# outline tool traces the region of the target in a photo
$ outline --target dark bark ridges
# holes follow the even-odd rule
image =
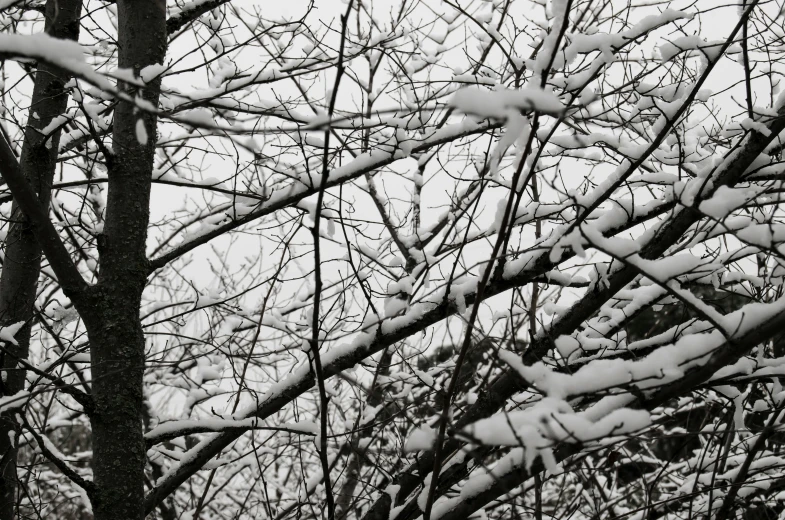
[[[92,421],[93,447],[93,472],[97,490],[93,506],[96,520],[141,520],[145,516],[143,504],[146,448],[143,436],[145,340],[139,317],[139,307],[147,276],[146,244],[157,119],[155,114],[138,110],[132,102],[120,101],[115,111],[113,133],[113,155],[109,160],[109,188],[104,229],[99,242],[100,268],[92,307],[83,315],[90,339],[95,411]],[[166,13],[164,0],[121,0],[117,2],[119,67],[133,69],[136,76],[146,66],[163,63],[166,51]],[[154,106],[158,104],[160,80],[154,80],[141,89],[127,84],[120,87],[132,97],[138,96]],[[135,128],[143,123],[148,138],[142,143]]]
[[[18,359],[26,359],[28,355],[34,309],[41,266],[41,248],[29,221],[15,202],[12,207],[12,216],[5,247],[5,254],[0,282],[0,325],[4,326],[24,321],[25,325],[16,334],[17,345],[5,343],[1,354],[3,375],[1,390],[4,396],[12,395],[24,389],[26,371],[19,366]],[[51,195],[51,187],[56,166],[60,129],[45,136],[41,131],[57,116],[63,113],[67,107],[68,93],[64,87],[70,78],[69,72],[42,62],[35,73],[34,86],[19,164],[19,169],[36,195],[42,211],[47,214]],[[0,520],[16,519],[16,448],[10,435],[18,436],[20,426],[11,412],[0,417],[0,445],[2,482],[0,512]],[[81,0],[48,0],[45,11],[45,32],[56,38],[78,40],[81,11]]]

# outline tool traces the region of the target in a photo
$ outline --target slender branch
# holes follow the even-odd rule
[[[375,149],[372,153],[361,155],[356,161],[350,163],[351,169],[344,165],[337,170],[332,170],[326,181],[319,184],[303,185],[293,185],[288,189],[280,190],[292,194],[287,196],[273,196],[253,211],[228,223],[219,226],[193,240],[179,246],[149,261],[150,272],[162,267],[202,245],[207,243],[231,230],[238,228],[248,223],[287,207],[318,193],[321,188],[328,189],[358,178],[379,168],[389,165],[402,157],[400,150],[384,151]],[[411,153],[420,153],[440,144],[450,142],[461,137],[483,133],[490,129],[502,126],[501,121],[473,126],[467,129],[465,125],[456,126],[453,132],[439,132],[414,147]]]
[[[92,481],[86,479],[80,475],[69,465],[57,456],[49,449],[46,441],[32,428],[23,414],[19,414],[25,428],[35,439],[43,455],[51,462],[68,478],[83,489],[91,500],[96,496],[97,489],[95,485]]]

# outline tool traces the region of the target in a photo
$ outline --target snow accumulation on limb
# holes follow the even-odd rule
[[[454,107],[466,114],[478,115],[487,118],[507,119],[510,115],[520,111],[530,111],[559,116],[566,108],[557,96],[542,89],[527,87],[522,89],[512,90],[498,90],[490,91],[479,88],[468,88],[459,90],[450,100],[450,106]]]
[[[71,72],[74,76],[85,80],[108,92],[116,92],[115,86],[103,75],[96,72],[94,68],[86,63],[84,51],[81,45],[73,41],[55,38],[42,33],[30,35],[0,33],[0,56],[8,59],[33,60],[46,62]]]
[[[170,421],[160,424],[145,434],[145,440],[149,446],[163,442],[167,440],[196,433],[219,432],[234,430],[246,431],[253,430],[261,430],[282,431],[310,435],[318,434],[317,424],[310,422],[285,423],[275,426],[262,425],[258,418],[252,417],[244,419],[232,419],[210,418],[191,420],[182,420]]]
[[[785,319],[785,297],[770,304],[753,303],[722,317],[726,330],[686,335],[671,345],[659,348],[641,360],[592,360],[572,374],[556,373],[540,362],[528,367],[514,354],[506,352],[500,354],[518,373],[523,379],[548,396],[524,412],[504,412],[471,425],[466,431],[486,444],[526,445],[522,449],[529,457],[527,464],[530,468],[534,456],[541,454],[552,475],[555,467],[548,450],[556,442],[581,443],[611,435],[632,432],[648,425],[648,412],[634,409],[641,408],[649,411],[703,383],[733,364],[749,350],[774,336]],[[438,518],[460,518],[475,511],[523,482],[532,474],[521,471],[519,464],[495,474],[493,478],[475,482],[459,498],[442,501],[438,510],[444,514]],[[613,406],[595,406],[584,412],[574,413],[564,399],[577,395],[593,395],[629,386],[635,386],[641,393],[623,393],[603,401]],[[594,416],[590,420],[582,417],[587,413]],[[576,453],[578,448],[570,448],[567,453]],[[599,416],[591,410],[601,410]]]
[[[228,2],[230,0],[191,0],[170,10],[167,20],[167,31],[170,35],[176,32],[205,13]]]
[[[47,149],[63,167],[52,189],[53,229],[80,276],[91,282],[107,272],[100,262],[108,180],[117,152],[113,121],[124,82],[132,92],[163,81],[158,106],[131,98],[134,113],[158,115],[157,127],[131,121],[130,140],[150,145],[153,158],[147,273],[138,320],[146,340],[144,428],[151,487],[144,507],[167,518],[218,514],[278,518],[320,513],[334,492],[338,518],[376,520],[510,518],[519,512],[553,518],[614,516],[679,515],[689,506],[701,515],[764,496],[771,513],[781,514],[785,492],[774,498],[785,461],[771,445],[785,436],[765,427],[784,402],[785,342],[776,338],[785,316],[782,145],[785,95],[775,103],[785,52],[772,43],[785,28],[769,3],[751,0],[727,9],[702,0],[680,11],[640,1],[622,13],[609,4],[570,0],[473,2],[450,8],[450,2],[404,2],[399,14],[354,1],[340,20],[314,5],[299,19],[259,1],[187,0],[167,3],[168,55],[142,70],[116,69],[116,40],[91,26],[118,21],[114,3],[97,3],[82,46],[41,35],[8,35],[40,26],[42,3],[0,7],[0,56],[17,60],[0,92],[7,100],[2,132],[14,143],[27,131],[24,111],[32,62],[56,63],[77,75],[64,88],[70,104],[42,130],[44,141],[61,129],[68,134]],[[36,428],[50,481],[86,475],[87,446],[68,451],[60,432],[91,434],[91,367],[83,321],[64,318],[69,281],[50,261],[39,284],[42,321],[34,322],[27,393],[3,398],[0,408],[24,411]],[[10,352],[16,344],[19,323],[0,330]],[[347,31],[346,52],[336,56],[337,23]],[[715,27],[708,16],[731,11],[730,23]],[[40,403],[53,396],[51,421]],[[729,485],[738,490],[723,502],[719,493]],[[5,187],[0,204],[18,198]],[[24,435],[25,449],[35,447],[34,436]]]
[[[660,349],[638,361],[614,360],[594,360],[573,374],[557,374],[540,363],[530,367],[523,364],[518,357],[508,351],[500,354],[523,378],[548,396],[523,411],[504,412],[474,423],[466,428],[467,435],[485,444],[518,446],[489,470],[485,470],[467,480],[461,488],[460,496],[452,499],[441,499],[434,508],[438,519],[463,518],[522,484],[536,472],[546,470],[552,475],[561,473],[560,465],[566,458],[580,452],[583,447],[612,442],[613,436],[626,435],[647,427],[650,423],[649,412],[666,401],[705,381],[719,369],[733,363],[747,350],[772,336],[785,318],[785,297],[771,304],[750,304],[726,317],[738,321],[737,333],[728,341],[717,331],[687,336],[670,346]],[[604,398],[583,412],[574,412],[565,399],[571,395],[590,395],[632,384],[641,390],[642,400],[632,393],[624,392]],[[536,457],[542,457],[542,466],[535,466]]]
[[[749,333],[778,322],[782,308],[781,302],[764,307],[750,307],[745,310],[754,314],[755,318],[745,317],[744,309],[722,318],[732,336],[729,342],[720,331],[710,332],[708,336],[701,334],[685,336],[674,345],[657,351],[640,362],[620,360],[599,360],[589,363],[594,367],[577,373],[593,375],[581,381],[592,383],[596,381],[610,382],[601,388],[569,387],[569,376],[554,375],[556,383],[547,386],[551,389],[567,389],[567,392],[586,393],[622,387],[637,379],[636,373],[653,388],[659,389],[664,381],[672,383],[651,396],[651,403],[663,403],[667,396],[675,396],[709,377],[728,363],[732,363],[744,353],[737,348],[737,342],[743,338],[749,349],[756,344]],[[678,218],[662,224],[654,232],[646,234],[640,240],[643,244],[630,244],[632,251],[641,251],[641,256],[654,258],[663,253],[691,226],[701,218],[701,214],[691,209],[696,200],[711,198],[715,189],[725,184],[737,182],[771,141],[771,136],[776,135],[783,130],[782,119],[770,121],[766,132],[749,132],[744,139],[729,155],[682,188],[674,189],[675,198],[688,210],[676,210]],[[622,285],[630,281],[634,275],[630,272],[622,277],[621,271],[608,281],[602,297],[590,292],[586,299],[559,314],[565,317],[576,317],[575,323],[587,318]],[[522,377],[531,382],[538,377],[540,381],[548,380],[549,371],[543,364],[536,364],[528,369],[530,378]],[[538,359],[548,347],[536,341],[530,347],[538,352],[526,358]],[[557,320],[550,330],[578,330],[572,325],[558,327],[566,320]],[[498,396],[494,398],[499,405],[512,395],[512,387],[519,391],[520,387],[507,385],[508,390],[501,400]],[[496,494],[490,494],[494,499],[511,488],[507,482],[496,487]],[[455,499],[451,502],[463,504],[452,517],[459,518],[467,512],[464,501]],[[604,377],[596,377],[596,370],[604,370],[605,366],[611,371]],[[477,428],[483,431],[499,431],[495,422],[491,428]],[[582,240],[587,248],[592,246],[591,240],[577,239],[579,245]],[[724,215],[736,206],[732,204],[725,204]],[[629,251],[616,251],[621,256],[629,255]],[[586,423],[581,423],[581,428],[591,431]],[[499,380],[499,386],[503,386],[506,375]],[[763,334],[758,342],[770,337]],[[578,253],[584,248],[581,244],[580,249],[573,247]],[[682,353],[689,353],[685,358],[679,357]],[[669,362],[677,359],[676,367]],[[583,307],[586,312],[575,312]],[[524,266],[532,260],[525,259]],[[652,271],[662,273],[659,268]],[[514,269],[515,263],[507,268]],[[552,256],[558,258],[561,253]],[[557,348],[561,342],[557,339]]]
[[[365,334],[352,344],[329,351],[324,357],[325,373],[329,376],[353,366],[359,361],[404,338],[442,319],[450,314],[454,304],[425,303],[413,304],[405,315],[382,321],[380,327],[383,335],[376,340],[373,334]],[[165,496],[202,464],[240,436],[243,432],[227,432],[211,439],[207,439],[192,449],[189,456],[166,475],[148,497],[148,509],[152,508],[157,500]],[[258,406],[245,413],[249,416],[254,415],[264,419],[313,386],[313,377],[306,365],[301,368],[269,390]],[[553,264],[546,258],[549,254],[547,250],[534,256],[524,257],[505,266],[505,279],[490,285],[486,293],[489,297],[511,287],[528,283],[532,275],[538,275],[552,268]],[[718,179],[729,179],[733,177],[727,170],[746,169],[745,159],[756,156],[749,148],[762,150],[769,143],[750,137],[751,141],[742,146],[741,151],[733,154],[734,160],[725,160],[718,170]],[[655,252],[667,248],[668,237],[681,235],[660,230],[642,250]],[[689,222],[671,221],[664,227],[675,226],[681,231],[698,219],[690,214]],[[467,283],[462,290],[463,298],[467,305],[472,303],[472,283]],[[610,230],[620,225],[617,219],[609,219],[606,225]],[[606,291],[607,296],[598,299],[600,305],[616,291]],[[440,303],[442,298],[437,295],[431,301]],[[594,309],[597,304],[593,303],[582,307]],[[580,316],[585,313],[568,313],[567,316]],[[782,126],[781,121],[774,124]]]
[[[198,238],[182,244],[150,261],[150,271],[163,267],[173,260],[207,242],[247,223],[292,205],[318,192],[322,183],[322,175],[315,175],[293,181],[287,186],[276,191],[263,203],[248,206],[245,214],[232,218],[232,211],[227,211],[226,222],[212,225],[212,228],[201,233]],[[390,151],[377,149],[360,155],[352,161],[329,172],[324,188],[330,188],[358,178],[408,155],[398,148],[394,148]],[[460,137],[484,132],[500,124],[480,124],[467,121],[442,128],[412,148],[411,153],[419,153],[443,143],[452,141]]]
[[[443,292],[430,295],[426,301],[411,304],[405,314],[384,320],[376,326],[376,331],[371,330],[360,336],[351,344],[333,348],[323,355],[324,372],[328,377],[352,367],[362,360],[413,334],[419,332],[458,311],[460,306],[473,304],[477,281],[469,279],[460,287],[453,285],[450,289],[451,298],[445,303]],[[186,461],[171,469],[148,496],[147,503],[148,510],[195,471],[205,462],[242,435],[243,431],[231,431],[207,439],[192,449]],[[240,419],[254,416],[263,419],[281,409],[298,396],[312,388],[315,382],[307,363],[267,391],[252,408],[246,411]],[[489,298],[504,291],[530,283],[532,279],[549,271],[559,264],[549,261],[549,251],[545,249],[508,263],[502,279],[492,281],[485,292],[485,297]],[[605,221],[605,232],[613,233],[625,228],[628,223],[625,218],[610,218]],[[514,391],[514,387],[504,391],[497,406],[501,405]],[[641,214],[620,214],[634,219],[646,214],[644,210]],[[508,388],[508,382],[502,377],[501,387]],[[559,261],[572,255],[565,251]],[[543,348],[549,348],[549,343],[543,342]],[[656,206],[651,213],[658,214]]]

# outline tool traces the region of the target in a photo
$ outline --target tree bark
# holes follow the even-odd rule
[[[27,359],[31,336],[32,320],[41,266],[41,249],[28,222],[15,202],[12,207],[12,216],[5,247],[5,255],[0,282],[0,325],[8,325],[24,321],[25,325],[16,333],[17,345],[5,343],[0,358],[2,362],[2,382],[0,390],[3,396],[12,395],[24,389],[26,371],[19,366],[18,359]],[[20,162],[21,171],[36,194],[44,211],[48,211],[60,137],[59,129],[46,136],[40,132],[55,118],[66,110],[68,94],[63,85],[71,78],[68,72],[43,62],[37,67]],[[10,520],[16,518],[15,512],[17,475],[16,470],[17,449],[14,441],[17,437],[19,426],[12,413],[0,415],[0,501],[0,520]],[[82,1],[78,0],[48,0],[45,9],[45,32],[53,37],[78,41]]]
[[[90,339],[95,413],[92,419],[94,480],[97,489],[93,507],[96,520],[142,520],[144,516],[144,474],[146,451],[143,435],[143,376],[145,360],[145,340],[139,316],[140,303],[148,272],[146,247],[151,181],[156,135],[157,116],[140,110],[133,102],[120,101],[115,111],[113,133],[113,154],[108,168],[109,182],[105,225],[99,240],[100,269],[90,308],[83,315]],[[166,16],[164,0],[121,0],[117,2],[119,67],[133,70],[136,76],[146,66],[163,62],[166,49]],[[157,106],[161,81],[154,81],[141,88],[126,84],[121,86],[125,93]],[[148,139],[140,139],[137,125],[143,125]]]

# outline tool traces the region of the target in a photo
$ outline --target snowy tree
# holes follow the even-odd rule
[[[0,297],[0,518],[180,519],[301,518],[388,520],[490,518],[773,518],[785,515],[785,460],[782,456],[785,360],[785,223],[779,215],[784,183],[785,95],[780,94],[785,33],[783,1],[481,0],[360,0],[274,3],[250,0],[0,0],[0,212],[4,219]]]

